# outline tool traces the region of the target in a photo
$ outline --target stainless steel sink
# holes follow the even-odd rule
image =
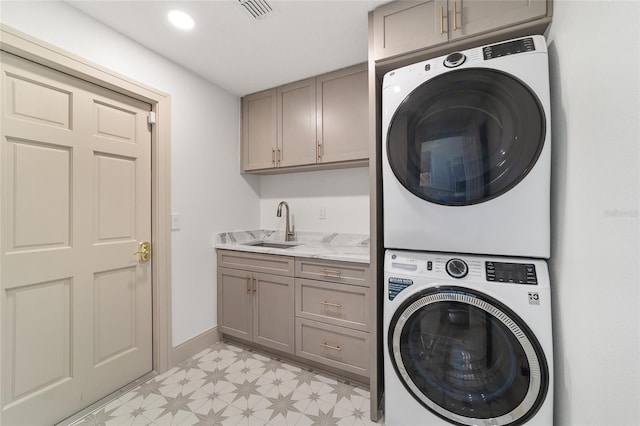
[[[282,242],[282,243],[277,242],[263,241],[258,241],[256,242],[246,243],[243,245],[247,245],[257,247],[273,248],[286,249],[295,247],[299,245],[300,244],[294,244]]]

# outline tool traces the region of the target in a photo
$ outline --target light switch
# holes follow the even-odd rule
[[[324,207],[320,207],[319,212],[318,218],[321,219],[326,219],[326,208]]]
[[[181,230],[182,218],[180,213],[172,213],[171,216],[171,230]]]

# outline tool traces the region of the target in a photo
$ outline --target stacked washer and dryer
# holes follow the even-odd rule
[[[385,424],[390,425],[551,425],[553,421],[553,364],[550,285],[546,260],[550,253],[550,104],[547,49],[543,36],[531,36],[457,52],[392,71],[384,76],[382,95],[382,168],[385,259],[383,317],[385,397]]]

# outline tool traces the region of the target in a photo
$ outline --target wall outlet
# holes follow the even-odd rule
[[[326,219],[326,208],[324,207],[320,207],[319,212],[318,218],[321,219]]]

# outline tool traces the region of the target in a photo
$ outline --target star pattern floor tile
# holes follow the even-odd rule
[[[71,426],[118,426],[122,425],[189,426],[245,425],[250,426],[310,426],[377,425],[369,420],[369,391],[350,382],[337,380],[309,369],[303,368],[228,342],[219,342],[164,374],[156,377],[75,422]]]

